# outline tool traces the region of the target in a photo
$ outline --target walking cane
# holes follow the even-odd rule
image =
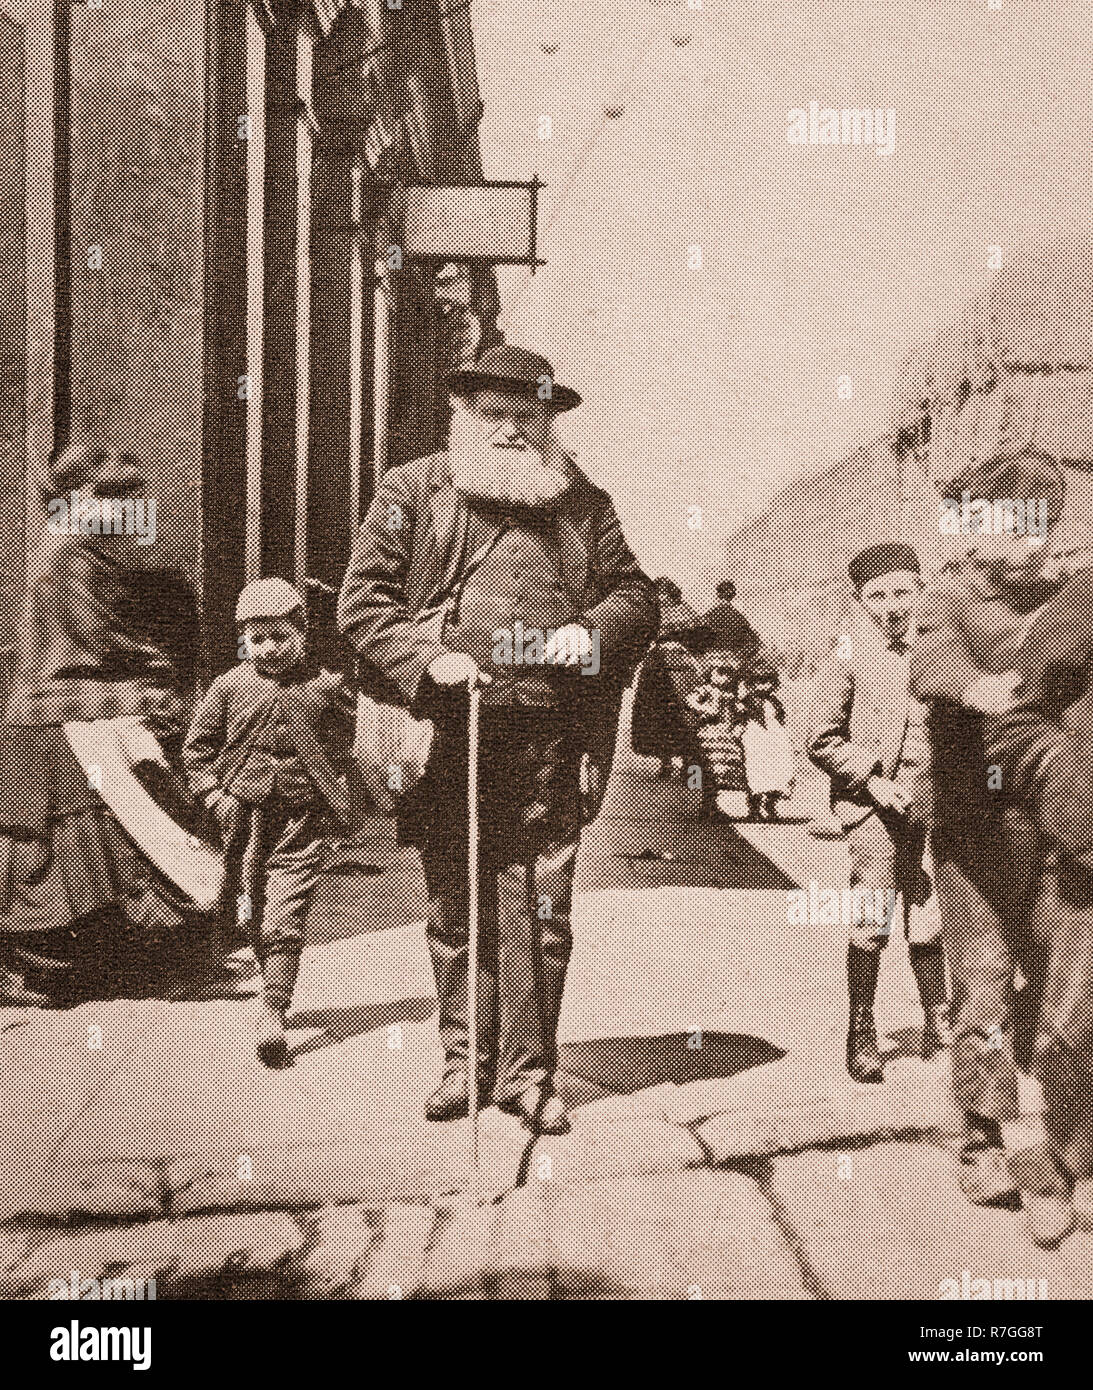
[[[481,694],[476,674],[469,683],[468,757],[468,1062],[471,1173],[470,1178],[470,1192],[472,1203],[477,1207],[479,1196],[479,1076],[477,1060],[478,1048],[478,971],[479,939],[478,786],[479,722]]]

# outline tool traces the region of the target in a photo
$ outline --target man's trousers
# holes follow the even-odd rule
[[[1075,1178],[1093,1176],[1093,1122],[1086,1107],[1093,1088],[1093,874],[1056,855],[1041,857],[1032,823],[1017,808],[1010,808],[1004,823],[1000,818],[955,845],[936,838],[935,855],[946,945],[953,982],[952,1074],[955,1099],[968,1116],[1003,1122],[1019,1118],[1018,1066],[1032,1072],[1043,1091],[1045,1131],[1051,1148]],[[1025,983],[1015,990],[1017,970]]]
[[[504,1102],[551,1080],[556,1066],[556,1033],[571,945],[571,907],[577,840],[565,840],[506,864],[491,863],[485,854],[480,862],[478,1020],[479,1073],[494,1102]],[[445,1074],[466,1069],[468,1054],[468,896],[466,850],[448,841],[428,841],[420,846],[429,897],[427,934],[438,994],[440,1035],[445,1051]]]
[[[1014,1120],[1019,1114],[1017,1055],[1028,1056],[1027,997],[1019,1003],[1014,988],[1015,971],[1024,953],[1025,927],[1038,868],[1035,829],[1014,807],[1008,824],[1001,814],[985,815],[975,824],[965,820],[952,835],[940,826],[933,836],[933,852],[946,950],[951,974],[952,1078],[955,1099],[968,1115],[999,1122]]]

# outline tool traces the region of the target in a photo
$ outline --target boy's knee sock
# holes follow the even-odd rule
[[[925,944],[910,944],[908,949],[910,961],[915,976],[922,1007],[927,1014],[947,1002],[947,990],[943,947],[940,940]]]
[[[851,1010],[873,1008],[879,971],[881,953],[879,949],[867,949],[853,942],[848,945],[847,960],[847,971]]]
[[[298,952],[279,951],[265,957],[262,963],[263,993],[268,1004],[287,1010],[291,1003],[299,968],[300,957]]]

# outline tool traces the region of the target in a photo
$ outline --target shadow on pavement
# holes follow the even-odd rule
[[[567,1105],[580,1105],[611,1095],[629,1095],[668,1083],[683,1085],[698,1081],[730,1078],[744,1071],[782,1058],[786,1053],[764,1039],[749,1035],[702,1031],[700,1048],[689,1046],[694,1035],[688,1033],[579,1041],[560,1045],[556,1087]]]
[[[436,1013],[436,1001],[431,998],[417,997],[378,1003],[307,1011],[292,1014],[286,1022],[289,1029],[323,1029],[318,1035],[290,1049],[289,1060],[335,1045],[378,1028],[401,1022],[426,1022]]]

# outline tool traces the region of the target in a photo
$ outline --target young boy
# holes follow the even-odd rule
[[[924,867],[926,825],[909,813],[930,760],[925,708],[909,694],[909,662],[915,610],[922,584],[919,559],[911,546],[895,543],[870,546],[850,560],[849,575],[865,620],[852,637],[849,651],[836,647],[820,674],[805,747],[811,760],[830,776],[835,811],[846,830],[850,862],[850,886],[868,890],[866,901],[902,902],[903,924],[925,1018],[921,1055],[928,1059],[946,1043],[947,993],[939,916]],[[846,1069],[857,1082],[876,1083],[884,1079],[873,1014],[881,951],[891,933],[891,920],[871,920],[851,925],[847,963],[850,1003]]]
[[[1061,584],[1048,574],[1050,542],[1065,505],[1066,477],[1053,461],[1029,450],[975,464],[947,486],[942,500],[958,507],[962,499],[1034,499],[1044,506],[1042,534],[1012,527],[975,534],[961,544],[964,552],[922,602],[911,669],[913,691],[930,706],[932,847],[953,990],[952,1084],[964,1120],[959,1152],[959,1188],[976,1205],[1010,1205],[1019,1192],[1035,1241],[1052,1246],[1066,1233],[1073,1217],[1065,1151],[1043,1164],[1030,1161],[1043,1146],[1029,1142],[1021,1115],[1019,1072],[1044,1073],[1033,1052],[1045,970],[1043,936],[1055,934],[1059,944],[1074,940],[1075,913],[1040,837],[1056,841],[1065,821],[1077,826],[1089,823],[1082,780],[1040,736],[1055,717],[1044,713],[1053,684],[1080,686],[1071,662],[1041,653],[1041,667],[1023,694],[1024,714],[1014,710],[1019,673],[1034,674],[1021,654],[1045,604],[1053,615],[1047,631],[1077,632],[1083,613],[1050,606]],[[1047,1109],[1063,1108],[1053,1076],[1046,1076]],[[1088,952],[1074,952],[1075,978],[1081,978]],[[1015,969],[1026,978],[1026,989],[1015,990]],[[1042,778],[1049,785],[1046,799],[1034,790]]]
[[[256,947],[263,980],[263,1002],[257,1042],[258,1058],[268,1067],[284,1067],[288,1061],[285,1021],[297,976],[307,910],[330,839],[348,827],[348,800],[342,778],[353,721],[353,706],[343,678],[327,672],[316,675],[306,667],[306,608],[302,594],[281,578],[254,580],[241,591],[235,612],[245,659],[215,680],[197,709],[183,752],[191,787],[218,820],[229,865],[240,888],[240,903],[258,925]]]

